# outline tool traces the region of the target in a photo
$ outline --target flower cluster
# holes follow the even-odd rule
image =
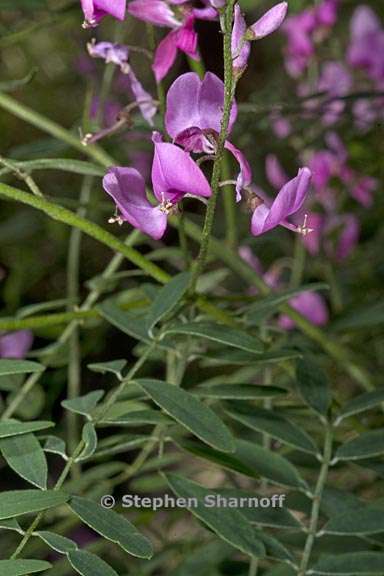
[[[216,160],[223,118],[224,98],[224,84],[217,76],[208,71],[201,80],[195,72],[189,72],[178,77],[169,88],[166,98],[165,134],[153,133],[154,153],[152,167],[152,180],[154,203],[147,195],[144,178],[134,167],[111,167],[104,179],[103,186],[116,203],[116,215],[110,221],[127,222],[155,239],[160,239],[167,228],[167,215],[176,213],[178,204],[186,197],[204,199],[211,196],[211,187],[199,164],[209,158]],[[157,26],[172,29],[160,43],[154,56],[153,69],[156,81],[160,82],[169,71],[179,50],[198,60],[198,41],[194,26],[195,19],[217,20],[225,3],[207,0],[199,8],[184,0],[133,0],[126,6],[119,2],[119,12],[115,8],[108,13],[119,19],[125,9],[129,15]],[[252,207],[251,232],[255,237],[281,225],[304,234],[309,230],[286,220],[302,207],[309,191],[311,175],[309,168],[301,168],[296,177],[284,184],[274,200],[258,194],[252,186],[252,174],[249,162],[242,151],[229,140],[237,115],[237,105],[233,98],[224,148],[232,154],[239,166],[239,171],[234,182],[237,202],[242,199],[242,192],[246,191],[247,205]],[[250,53],[252,41],[261,39],[277,30],[285,19],[288,7],[285,1],[273,7],[248,28],[238,4],[234,8],[234,21],[232,33],[232,59],[235,85],[245,70]],[[88,45],[90,55],[116,65],[130,80],[133,93],[143,116],[151,125],[157,109],[154,101],[141,85],[134,74],[129,61],[129,50],[127,46],[105,42],[93,42]],[[87,22],[96,24],[107,11],[108,3],[93,2],[93,10],[83,8]],[[197,160],[191,155],[202,155]]]

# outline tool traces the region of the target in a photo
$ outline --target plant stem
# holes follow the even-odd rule
[[[348,349],[338,342],[332,339],[318,327],[312,324],[296,310],[287,304],[278,307],[281,312],[288,315],[296,324],[299,329],[315,342],[327,353],[358,383],[366,390],[373,390],[374,388],[370,375],[361,367],[354,362]],[[222,242],[211,236],[209,247],[213,254],[222,261],[234,272],[250,284],[256,286],[261,296],[266,296],[271,293],[271,290],[253,268],[240,258],[237,253],[229,249],[223,250]],[[185,225],[186,234],[199,243],[201,234],[199,227],[190,221],[186,220]]]
[[[232,186],[225,186],[223,190],[224,208],[226,223],[226,242],[229,248],[236,249],[238,242],[236,211],[236,203],[234,191]],[[229,180],[231,176],[228,154],[224,154],[222,164],[222,179],[225,181]]]
[[[102,165],[108,167],[114,163],[113,159],[104,151],[96,145],[91,145],[84,147],[79,138],[53,121],[52,121],[25,105],[20,103],[15,99],[1,91],[0,93],[0,107],[32,125],[43,130],[52,136],[64,142],[90,157]]]
[[[256,576],[258,572],[258,567],[259,565],[258,558],[252,557],[250,561],[249,568],[248,576]]]
[[[81,246],[81,230],[72,227],[69,242],[67,265],[67,298],[69,302],[73,302],[77,304],[79,297],[80,254]],[[69,339],[68,385],[68,399],[74,399],[81,395],[81,361],[79,335],[79,329],[77,324]],[[79,420],[78,414],[68,410],[66,420],[67,427],[68,449],[71,454],[77,445],[80,437]],[[89,203],[93,181],[93,178],[85,176],[80,194],[80,203]],[[73,466],[73,477],[78,477],[80,470],[80,465]],[[86,214],[86,208],[80,207],[77,211],[77,215],[84,217]],[[71,311],[72,305],[69,305],[67,311]]]
[[[94,238],[107,246],[113,250],[119,252],[139,268],[146,272],[155,279],[161,283],[169,282],[170,276],[155,264],[151,262],[134,249],[126,245],[120,240],[97,224],[63,207],[50,202],[43,198],[37,197],[17,189],[4,184],[0,184],[0,196],[26,204],[42,211],[52,218],[73,227],[77,228],[89,236]]]
[[[192,276],[191,283],[191,292],[195,292],[198,279],[204,269],[207,258],[210,238],[213,226],[216,206],[217,202],[224,150],[225,143],[228,133],[228,128],[233,100],[234,84],[232,68],[231,41],[234,0],[228,0],[222,20],[223,26],[224,78],[224,102],[223,115],[221,121],[221,130],[218,138],[216,154],[211,180],[211,186],[212,194],[209,201],[206,213],[201,239],[200,251],[197,260]]]
[[[308,533],[298,574],[298,576],[304,576],[306,575],[318,529],[318,524],[322,494],[327,480],[328,472],[332,456],[333,431],[331,423],[326,425],[324,447],[322,461],[319,475],[314,492]]]
[[[146,361],[156,346],[158,341],[154,341],[147,349],[131,368],[126,377],[120,384],[105,403],[102,410],[94,421],[95,425],[104,418],[109,409],[123,392],[127,384],[129,384],[138,371]],[[81,440],[68,460],[54,487],[54,490],[60,490],[69,474],[77,458],[81,453],[84,447],[84,441]],[[44,515],[44,512],[40,512],[25,533],[22,540],[11,557],[11,559],[17,558],[26,545],[36,529]]]
[[[304,271],[305,265],[306,253],[304,245],[301,237],[298,233],[295,238],[295,243],[293,259],[293,264],[291,276],[290,281],[290,287],[295,288],[299,287],[302,282]]]

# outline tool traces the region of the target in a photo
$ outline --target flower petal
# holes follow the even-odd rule
[[[27,330],[21,330],[19,331],[13,332],[6,334],[0,335],[0,358],[10,358],[21,359],[25,357],[27,353],[30,349],[32,345],[33,339],[33,335],[31,331]]]
[[[201,85],[199,97],[199,106],[200,122],[198,126],[202,129],[212,129],[219,133],[221,128],[221,122],[223,114],[224,98],[224,83],[214,74],[208,71],[205,75]],[[231,131],[237,116],[237,107],[235,102],[232,107],[228,129],[228,133]]]
[[[252,34],[253,39],[257,40],[263,38],[277,30],[283,22],[286,16],[288,8],[288,2],[281,2],[273,7],[268,11],[257,21],[250,27]]]
[[[150,126],[153,126],[153,118],[156,114],[157,108],[151,96],[143,87],[141,83],[131,69],[129,75],[131,85],[131,89],[134,96],[138,105],[143,118],[147,121]]]
[[[156,81],[159,82],[165,77],[174,63],[177,55],[177,48],[178,30],[173,30],[163,38],[157,47],[152,67],[155,74]]]
[[[309,291],[304,291],[289,301],[289,303],[293,308],[299,312],[313,324],[317,326],[323,326],[327,324],[329,320],[329,313],[324,298],[315,292]],[[287,316],[284,315],[279,318],[279,324],[283,329],[290,330],[295,327],[295,322]]]
[[[114,200],[123,220],[127,221],[133,226],[155,239],[161,238],[165,231],[167,224],[167,216],[157,207],[152,206],[146,195],[145,188],[145,183],[140,173],[135,168],[112,167],[103,179],[103,186],[105,190]]]
[[[252,173],[250,165],[243,152],[236,147],[230,142],[226,140],[225,148],[229,150],[233,155],[239,164],[240,168],[240,171],[237,177],[236,188],[236,200],[238,203],[241,199],[241,193],[242,189],[250,184],[252,180]]]
[[[165,124],[168,134],[175,140],[179,134],[192,127],[199,127],[200,122],[199,109],[199,97],[201,86],[201,82],[197,74],[193,72],[189,72],[178,77],[173,83],[169,89],[167,94]]]
[[[155,141],[155,151],[152,169],[152,180],[154,193],[159,202],[167,202],[176,203],[186,194],[197,196],[209,197],[211,194],[211,188],[206,178],[201,170],[198,166],[187,153],[177,146],[173,144]]]
[[[233,61],[233,67],[235,71],[242,71],[246,68],[251,49],[250,42],[244,40],[244,38],[247,28],[246,22],[242,14],[239,4],[235,4],[234,21],[231,40],[231,50]]]
[[[128,6],[128,13],[141,20],[160,26],[165,26],[173,28],[176,28],[180,26],[180,22],[176,18],[171,8],[162,0],[132,0]]]
[[[253,235],[257,236],[281,224],[285,223],[286,218],[298,211],[305,201],[309,188],[311,177],[311,171],[307,168],[301,168],[295,178],[290,181],[281,189],[270,208],[263,204],[257,207],[252,217],[251,230]]]

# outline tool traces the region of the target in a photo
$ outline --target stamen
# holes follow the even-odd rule
[[[307,227],[308,215],[309,214],[305,214],[304,217],[303,225],[299,225],[297,228],[297,232],[302,235],[305,236],[306,236],[312,232],[314,231],[314,229]]]

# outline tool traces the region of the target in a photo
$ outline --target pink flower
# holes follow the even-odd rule
[[[83,27],[88,28],[97,26],[103,17],[109,14],[119,20],[124,20],[126,12],[126,8],[127,0],[80,0],[82,9],[84,14],[84,20]]]
[[[282,24],[286,16],[288,8],[288,2],[281,2],[273,7],[269,10],[258,20],[250,27],[249,32],[249,39],[255,40],[259,40],[272,33],[276,31]]]
[[[220,132],[223,113],[224,95],[224,84],[219,78],[210,72],[206,73],[202,81],[197,74],[191,72],[181,75],[171,86],[167,95],[167,104],[165,121],[167,131],[174,141],[190,152],[212,154],[216,152],[218,136]],[[250,184],[252,176],[250,166],[243,153],[227,140],[225,146],[233,155],[239,164],[240,170],[236,184],[237,200],[241,200],[241,189]],[[237,107],[234,102],[231,112],[228,130],[230,132],[236,119],[237,113]]]
[[[190,7],[187,0],[132,0],[128,6],[128,11],[132,16],[155,25],[167,27],[172,29],[159,44],[156,51],[154,59],[153,68],[157,82],[160,82],[166,75],[174,63],[178,50],[186,54],[194,59],[199,60],[199,56],[197,48],[197,35],[194,29],[194,23],[195,19],[207,19],[209,20],[217,18],[217,12],[215,8],[207,5],[206,7],[194,9]],[[177,13],[172,6],[181,6]]]
[[[356,8],[351,21],[351,39],[347,54],[348,61],[351,66],[365,70],[370,77],[375,81],[381,83],[384,79],[384,64],[383,60],[384,44],[384,29],[375,13],[369,6],[362,5]]]
[[[173,144],[162,142],[156,133],[153,138],[155,150],[152,168],[152,180],[154,196],[159,204],[154,207],[147,198],[145,187],[145,180],[135,168],[111,167],[103,180],[103,187],[116,203],[118,214],[112,221],[127,221],[133,226],[155,239],[159,239],[164,235],[167,225],[167,215],[174,211],[177,204],[184,196],[203,197],[209,197],[211,193],[210,186],[203,173],[197,165],[185,151]]]
[[[323,326],[327,324],[329,320],[329,313],[324,298],[315,292],[311,291],[305,291],[292,298],[289,302],[290,306],[291,306],[306,318],[314,325],[319,326]],[[283,314],[278,321],[280,327],[286,330],[291,330],[295,328],[295,322],[289,317]]]
[[[253,214],[251,224],[251,231],[254,236],[260,235],[280,225],[282,225],[294,231],[305,234],[309,231],[304,227],[296,226],[287,222],[287,218],[300,210],[306,200],[309,190],[311,179],[311,171],[305,167],[299,170],[297,176],[285,184],[269,207],[261,197],[256,200],[257,206]]]
[[[153,127],[153,118],[157,112],[157,108],[150,94],[144,88],[136,76],[131,67],[129,61],[129,49],[127,46],[108,42],[103,42],[97,43],[93,41],[87,44],[88,51],[91,57],[104,59],[106,63],[112,63],[120,67],[121,71],[128,76],[131,90],[142,115],[149,125]]]
[[[22,330],[20,331],[12,332],[0,335],[0,358],[8,358],[21,359],[25,357],[27,353],[30,349],[32,345],[33,339],[33,335],[31,331],[27,330]]]

